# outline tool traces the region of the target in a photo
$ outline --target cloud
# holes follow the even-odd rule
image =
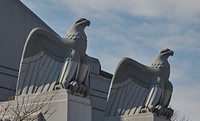
[[[176,87],[174,89],[172,100],[171,105],[172,103],[172,107],[176,110],[180,111],[183,116],[186,116],[187,119],[187,116],[190,120],[197,121],[199,120],[199,112],[197,107],[199,107],[200,98],[197,93],[199,92],[197,92],[200,88],[200,84],[193,84],[195,85],[187,86],[182,86],[184,85],[180,86],[176,85]]]
[[[104,15],[107,13],[109,14],[114,12],[121,13],[125,13],[129,15],[130,16],[138,16],[158,18],[164,18],[172,20],[176,20],[180,22],[198,22],[200,10],[200,1],[198,0],[175,0],[177,1],[171,0],[166,0],[162,1],[156,0],[144,0],[140,1],[136,0],[128,1],[130,0],[122,0],[124,1],[118,0],[108,0],[110,1],[104,0],[99,1],[87,0],[80,1],[78,0],[69,1],[63,0],[59,0],[54,3],[57,4],[62,3],[61,7],[67,7],[69,8],[77,14],[83,14],[87,15],[88,14],[92,14],[93,16],[100,15]]]
[[[40,17],[45,21],[56,31],[63,36],[76,18],[85,16],[92,20],[91,28],[86,29],[86,33],[88,34],[88,55],[96,57],[102,62],[102,68],[110,72],[113,72],[119,60],[123,57],[128,56],[146,65],[149,65],[159,50],[166,48],[174,49],[175,55],[172,60],[172,67],[175,67],[173,77],[174,80],[186,80],[183,75],[188,75],[185,77],[191,78],[196,75],[199,69],[194,70],[190,65],[194,64],[199,65],[199,61],[193,61],[193,59],[199,59],[196,57],[200,56],[199,40],[200,38],[200,29],[194,26],[200,26],[193,21],[198,17],[197,13],[199,13],[200,8],[197,0],[171,1],[146,0],[140,1],[135,0],[131,1],[108,1],[104,0],[100,1],[85,0],[81,1],[76,0],[70,1],[60,0],[56,1],[50,0],[49,2],[42,0],[39,2],[24,1],[37,12]],[[189,18],[191,19],[190,23],[183,21],[179,22],[175,21],[176,18],[181,19]],[[105,60],[108,56],[112,57],[111,61]],[[41,10],[37,8],[47,8],[49,9]],[[192,76],[187,73],[193,72]],[[165,19],[171,19],[169,21]]]

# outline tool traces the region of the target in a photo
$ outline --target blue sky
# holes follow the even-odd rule
[[[82,17],[89,19],[91,22],[91,26],[85,30],[88,37],[88,43],[87,54],[100,60],[102,70],[112,73],[114,72],[118,62],[124,57],[129,57],[146,65],[150,65],[153,59],[160,50],[167,48],[173,49],[176,54],[168,59],[171,65],[171,74],[170,79],[174,86],[174,91],[171,103],[175,109],[177,109],[185,116],[194,121],[198,121],[200,117],[199,115],[200,99],[199,93],[200,91],[200,46],[200,1],[198,0],[151,0],[102,0],[98,1],[90,0],[43,0],[20,0],[63,38],[71,25],[78,19]]]

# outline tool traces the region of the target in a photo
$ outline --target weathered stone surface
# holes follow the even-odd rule
[[[41,92],[49,91],[53,90],[58,84],[61,88],[70,89],[72,93],[77,93],[82,95],[87,96],[89,92],[89,79],[90,67],[87,63],[86,59],[87,57],[86,53],[87,41],[87,37],[84,31],[85,27],[90,25],[90,21],[86,19],[82,18],[77,20],[72,27],[69,32],[67,37],[62,38],[56,34],[53,34],[43,29],[38,28],[34,28],[30,33],[25,43],[21,61],[20,65],[19,74],[17,82],[16,93],[17,96],[24,94],[36,93]]]
[[[19,0],[1,0],[0,7],[0,17],[1,15],[0,24],[0,76],[0,100],[8,100],[9,97],[15,95],[16,83],[17,83],[18,73],[21,57],[25,41],[28,35],[28,34],[33,28],[38,27],[42,28],[49,31],[53,33],[56,33],[38,17],[31,11]]]
[[[116,70],[111,82],[111,87],[109,91],[107,106],[105,112],[105,117],[121,116],[128,115],[133,115],[150,112],[155,113],[159,116],[162,116],[170,119],[173,114],[173,109],[168,108],[171,98],[173,87],[169,80],[170,72],[170,66],[168,61],[168,57],[173,55],[173,51],[169,49],[163,49],[158,55],[153,62],[151,66],[146,66],[130,58],[123,58],[119,63]]]
[[[170,121],[170,120],[163,117],[159,117],[157,116],[153,113],[144,113],[142,114],[137,114],[133,115],[123,116],[109,117],[104,120],[105,121]]]
[[[20,109],[20,112],[26,112],[25,109],[29,111],[32,111],[36,109],[35,107],[39,107],[38,110],[30,114],[29,118],[38,118],[34,121],[42,121],[38,119],[47,119],[48,117],[48,121],[91,121],[92,117],[92,110],[90,104],[90,100],[87,98],[83,98],[78,96],[72,95],[67,92],[68,91],[63,89],[61,90],[55,91],[51,91],[38,94],[30,94],[18,96],[18,98],[13,101],[1,103],[5,107],[9,106],[8,107],[8,111],[7,115],[3,117],[5,118],[6,116],[8,120],[9,119],[11,114],[15,115],[13,111],[12,113],[13,108],[15,110]],[[4,110],[1,105],[0,111]],[[41,111],[40,109],[41,106]]]
[[[111,78],[106,77],[105,75],[101,75],[93,73],[91,73],[90,76],[90,95],[89,97],[91,102],[92,110],[92,121],[103,121],[104,117],[104,114],[107,102],[107,97],[110,84]],[[97,67],[99,66],[98,64]]]

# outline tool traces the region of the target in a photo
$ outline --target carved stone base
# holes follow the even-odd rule
[[[8,112],[3,118],[6,119],[10,119],[7,121],[12,121],[11,115],[15,113],[12,112],[13,109],[16,110],[20,109],[22,114],[23,110],[25,113],[27,110],[27,113],[32,111],[32,112],[28,118],[34,119],[34,121],[91,121],[92,117],[92,110],[90,105],[90,101],[88,98],[84,98],[77,96],[69,94],[66,89],[60,89],[62,90],[51,91],[38,94],[32,94],[22,95],[20,96],[16,99],[12,101],[4,102],[1,104],[5,107],[9,107],[7,108],[11,111],[6,111]],[[0,108],[0,112],[4,109]],[[2,118],[2,117],[0,117],[1,120]]]
[[[118,116],[105,118],[105,120],[103,121],[172,121],[163,117],[158,117],[153,113],[143,113],[141,114],[130,115],[132,116],[128,115],[130,116]]]

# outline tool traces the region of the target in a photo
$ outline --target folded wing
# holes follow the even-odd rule
[[[54,87],[59,78],[61,71],[62,70],[64,61],[70,56],[72,50],[70,48],[67,44],[63,43],[62,39],[59,36],[38,28],[32,30],[27,39],[22,56],[19,73],[17,83],[16,91],[16,95],[26,94],[31,93],[44,92],[49,90],[53,90]]]
[[[115,116],[126,115],[136,114],[141,112],[141,110],[144,106],[150,91],[151,91],[151,87],[156,80],[156,77],[149,67],[143,65],[129,58],[124,58],[118,65],[118,66],[112,80],[111,85],[109,92],[107,101],[107,105],[105,115],[105,117]]]

